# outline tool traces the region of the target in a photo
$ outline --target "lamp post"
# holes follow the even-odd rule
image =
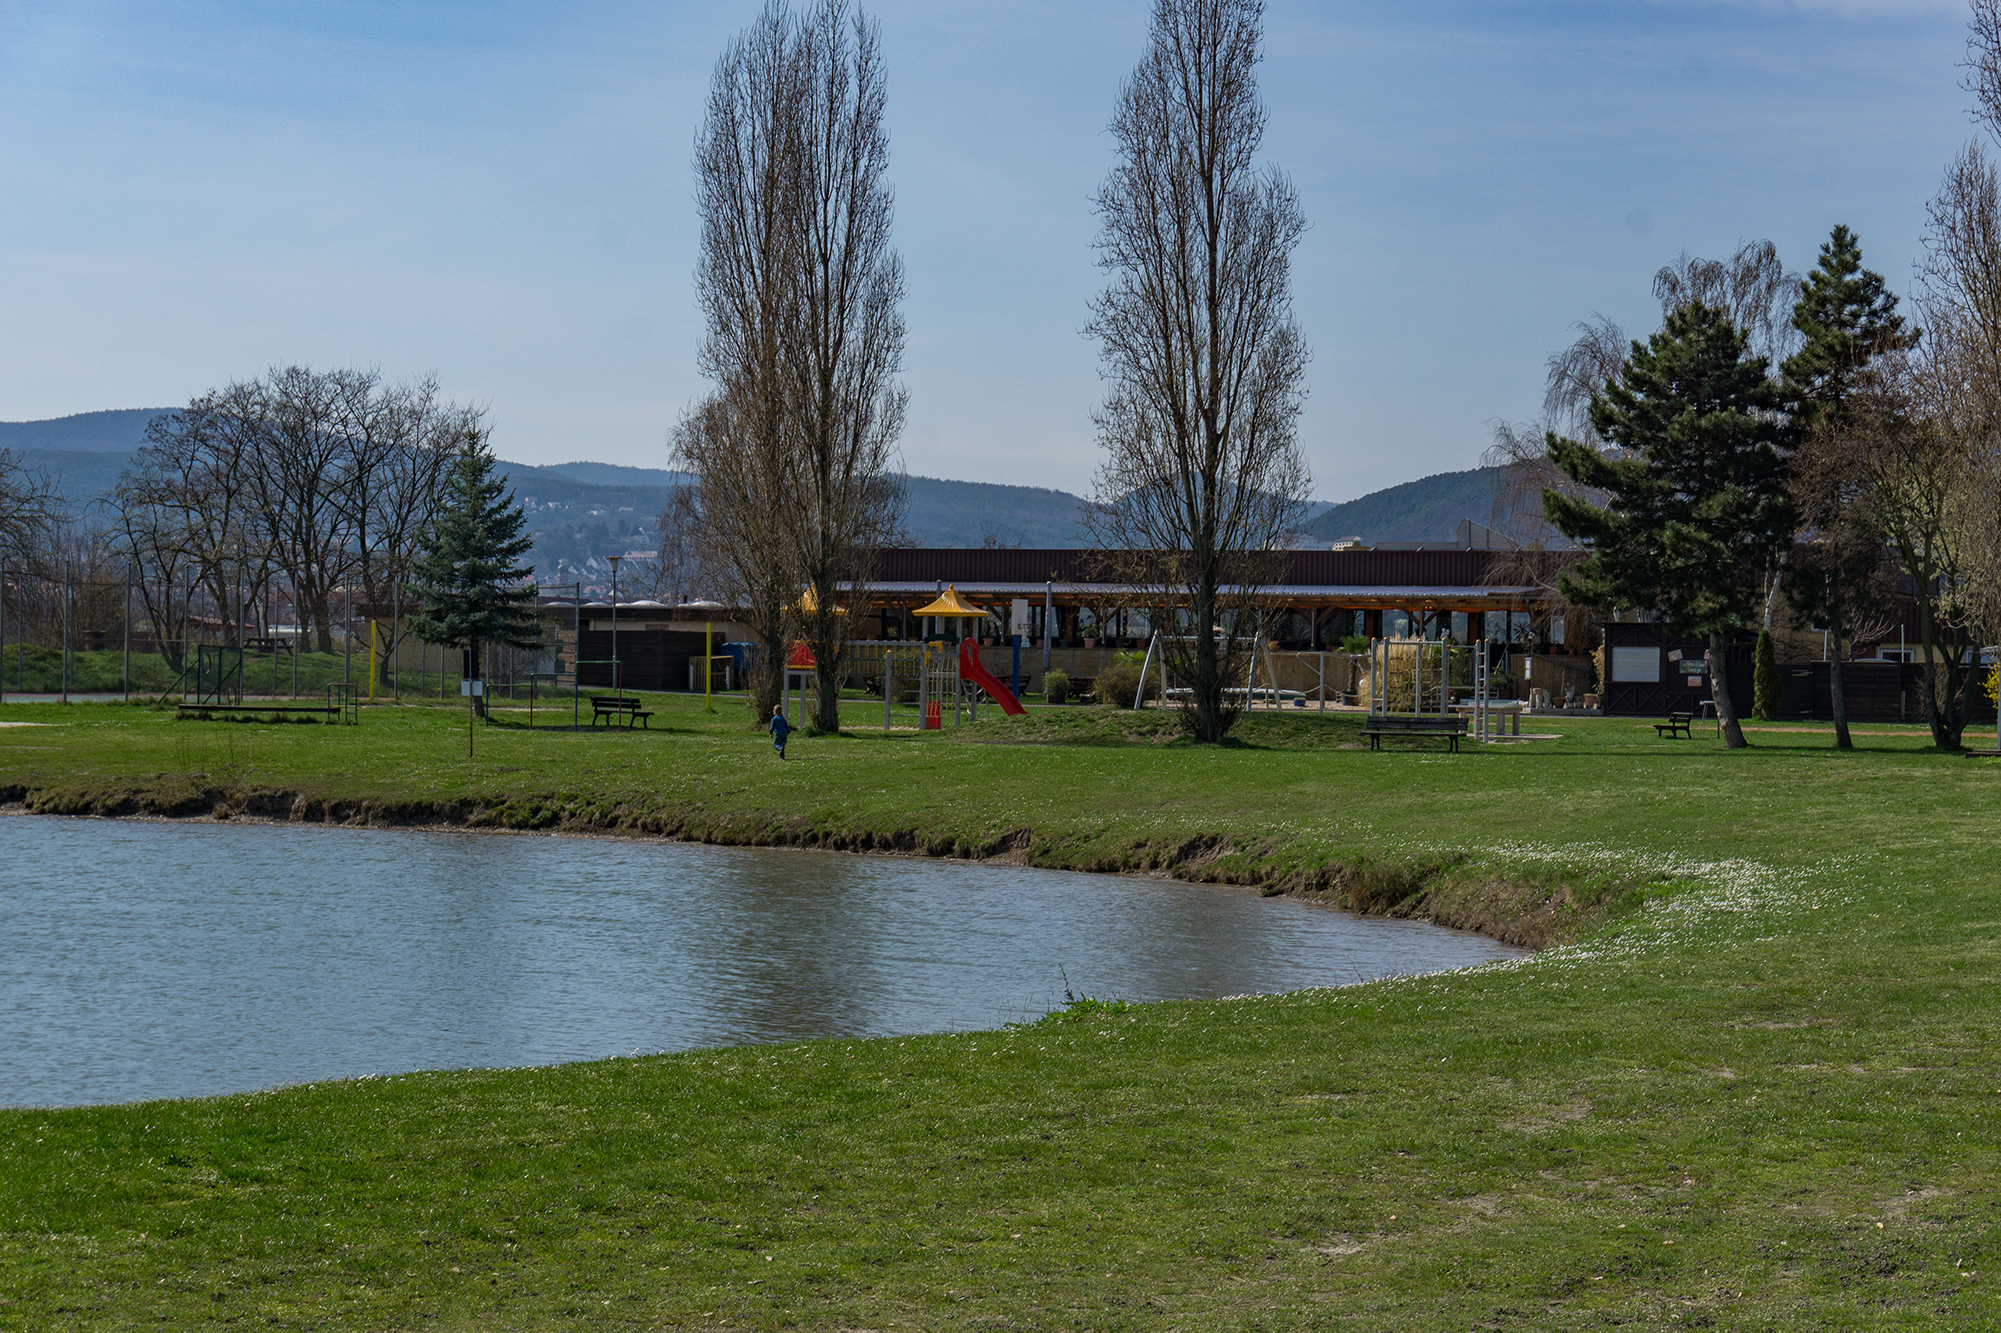
[[[622,676],[617,648],[617,581],[618,565],[623,556],[614,555],[607,558],[611,567],[611,662],[614,676],[615,694],[622,703]]]

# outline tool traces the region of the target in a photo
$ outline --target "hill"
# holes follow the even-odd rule
[[[1359,535],[1365,542],[1450,541],[1461,518],[1485,524],[1490,521],[1497,468],[1482,468],[1437,474],[1381,490],[1341,504],[1334,505],[1309,522],[1302,531],[1309,537],[1328,542]]]
[[[88,412],[55,419],[18,422],[0,422],[0,449],[26,450],[129,453],[144,445],[147,422],[176,408],[147,408]]]
[[[505,462],[503,467],[531,515],[538,568],[552,574],[560,564],[657,545],[653,521],[686,473],[581,460],[544,466]],[[910,476],[906,530],[915,545],[972,548],[988,543],[1033,548],[1074,548],[1089,542],[1081,521],[1088,503],[1079,496],[1055,489]],[[1339,504],[1315,503],[1302,533],[1319,543],[1357,535],[1370,542],[1450,540],[1459,519],[1489,520],[1495,473],[1494,468],[1436,474]],[[143,440],[147,421],[171,408],[89,412],[47,421],[0,422],[0,448],[12,448],[26,466],[54,478],[62,495],[79,508],[110,490]]]

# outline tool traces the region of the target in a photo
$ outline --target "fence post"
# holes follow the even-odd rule
[[[71,597],[71,582],[73,571],[66,562],[64,580],[61,591],[61,612],[60,616],[62,643],[60,658],[61,683],[61,702],[67,705],[70,679],[70,635],[72,614]]]

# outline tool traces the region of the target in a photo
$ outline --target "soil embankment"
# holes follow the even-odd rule
[[[808,848],[852,853],[1008,861],[1051,870],[1152,875],[1250,889],[1372,915],[1424,920],[1534,949],[1573,941],[1599,921],[1629,886],[1614,881],[1583,888],[1561,880],[1479,873],[1457,858],[1388,862],[1302,864],[1294,849],[1236,842],[1226,834],[1196,834],[1173,842],[1141,837],[1123,843],[1095,838],[1088,849],[1024,826],[980,842],[917,827],[831,822],[771,811],[716,811],[667,803],[508,794],[481,799],[331,798],[210,780],[199,774],[142,784],[58,786],[0,784],[0,804],[36,814],[100,817],[251,819],[376,828],[404,827],[651,837],[733,846]]]

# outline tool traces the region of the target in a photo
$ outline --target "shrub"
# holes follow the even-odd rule
[[[1340,650],[1346,653],[1355,654],[1365,653],[1369,651],[1372,642],[1368,637],[1361,635],[1349,635],[1341,641]]]
[[[1774,642],[1769,630],[1761,630],[1757,640],[1754,654],[1753,713],[1756,720],[1769,721],[1775,720],[1781,711],[1782,683],[1777,661]]]
[[[1131,708],[1140,683],[1140,666],[1120,660],[1101,670],[1096,678],[1095,697],[1100,704],[1126,708]]]
[[[1046,701],[1051,704],[1061,704],[1067,702],[1071,689],[1071,683],[1066,673],[1060,670],[1052,670],[1046,674],[1044,682],[1044,692]]]

